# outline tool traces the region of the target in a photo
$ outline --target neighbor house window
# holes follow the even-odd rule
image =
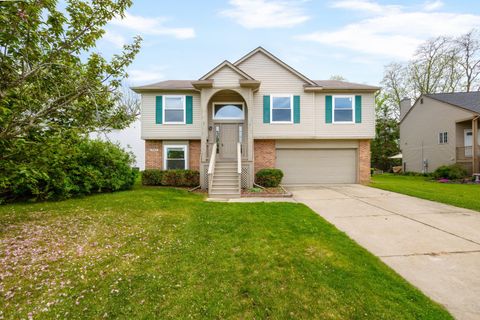
[[[164,118],[166,124],[185,124],[185,96],[164,96]]]
[[[271,98],[271,123],[292,123],[293,115],[293,95],[272,95]]]
[[[354,96],[333,96],[333,123],[354,123]]]
[[[177,169],[188,169],[187,162],[187,145],[164,145],[164,170]]]
[[[440,132],[439,135],[439,144],[444,144],[448,143],[448,132]]]
[[[217,104],[214,104],[213,115],[213,119],[218,120],[243,120],[244,118],[244,113],[243,104],[241,103],[221,103]]]

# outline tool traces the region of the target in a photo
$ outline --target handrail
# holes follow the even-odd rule
[[[237,173],[240,174],[241,174],[242,170],[241,165],[241,143],[239,142],[237,142]]]
[[[212,150],[210,159],[209,163],[208,172],[208,186],[209,192],[210,192],[213,182],[213,176],[215,168],[217,148],[217,143],[214,143]]]

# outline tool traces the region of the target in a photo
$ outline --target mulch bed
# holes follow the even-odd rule
[[[265,188],[263,189],[259,188],[243,189],[242,192],[241,196],[244,197],[292,197],[292,194],[284,189],[280,187],[276,187],[272,188]]]

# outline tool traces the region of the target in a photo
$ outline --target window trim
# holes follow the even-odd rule
[[[448,144],[448,131],[441,131],[443,132],[439,132],[438,137],[438,144]],[[446,136],[446,140],[445,138]]]
[[[245,106],[243,102],[215,102],[213,103],[212,112],[212,119],[217,121],[221,121],[225,120],[229,121],[233,120],[240,121],[244,121],[245,119]],[[227,104],[236,105],[241,105],[242,107],[242,118],[216,118],[215,115],[215,106],[218,105],[229,105]]]
[[[294,115],[293,108],[294,110],[293,101],[293,94],[271,94],[270,97],[270,123],[273,124],[293,124],[293,119]],[[276,97],[286,97],[290,98],[290,121],[274,121],[273,118],[273,98]]]
[[[337,124],[355,124],[355,111],[356,107],[355,102],[355,96],[353,95],[333,95],[332,98],[332,123]],[[337,98],[351,98],[352,100],[352,120],[350,121],[336,121],[335,118],[335,99]],[[347,109],[338,109],[341,110],[349,110]]]
[[[172,145],[168,144],[163,146],[163,170],[169,170],[167,167],[167,163],[168,157],[167,159],[168,149],[171,148],[182,148],[184,152],[184,157],[185,167],[184,165],[185,170],[188,170],[189,169],[188,164],[189,163],[188,158],[188,154],[189,146],[187,145]]]
[[[164,121],[164,124],[186,124],[186,96],[184,95],[163,95],[162,100],[163,98],[162,105],[163,103],[162,113]],[[182,98],[183,102],[183,122],[175,121],[167,121],[165,116],[167,108],[166,102],[166,98]],[[170,110],[181,110],[179,109],[167,109]]]

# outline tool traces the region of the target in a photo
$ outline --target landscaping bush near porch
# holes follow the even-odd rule
[[[280,184],[283,177],[283,173],[280,169],[270,168],[265,168],[267,169],[262,169],[257,172],[255,176],[255,183],[261,186],[266,187],[278,187]]]
[[[467,175],[467,171],[462,167],[456,164],[452,165],[447,165],[438,167],[433,173],[433,177],[437,179],[441,179],[441,178],[453,180],[457,180],[465,178]]]
[[[166,170],[164,171],[156,169],[148,169],[142,172],[142,184],[150,186],[161,186],[184,187],[195,187],[199,185],[199,181],[200,175],[198,171],[192,170]]]

